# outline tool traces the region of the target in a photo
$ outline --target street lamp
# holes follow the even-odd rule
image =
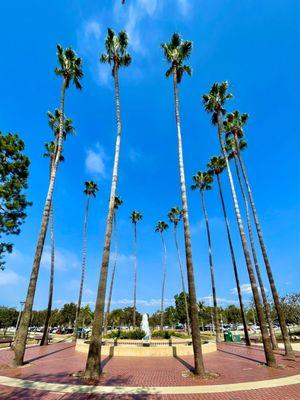
[[[20,309],[16,325],[15,333],[14,334],[14,338],[15,338],[19,325],[21,316],[23,311],[23,308],[25,304],[25,301],[20,301]]]

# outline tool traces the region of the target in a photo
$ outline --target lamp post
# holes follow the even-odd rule
[[[20,301],[20,309],[16,325],[16,327],[14,335],[14,340],[16,335],[18,329],[21,316],[23,311],[23,306],[24,308],[25,301]]]

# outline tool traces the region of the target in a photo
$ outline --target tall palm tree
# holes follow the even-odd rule
[[[79,293],[75,319],[74,330],[72,340],[74,342],[76,342],[77,337],[79,317],[81,306],[84,282],[86,265],[87,243],[87,230],[89,211],[90,201],[91,197],[96,197],[96,193],[99,189],[97,184],[92,180],[90,181],[86,181],[85,184],[84,194],[86,195],[86,200],[84,220],[83,229],[83,234],[82,257],[82,266]]]
[[[178,261],[180,270],[181,281],[183,294],[184,298],[185,307],[186,315],[186,327],[188,335],[190,335],[190,322],[188,304],[185,286],[183,271],[181,258],[179,250],[177,234],[177,227],[183,216],[183,212],[182,211],[179,207],[175,206],[177,207],[172,207],[168,214],[169,221],[173,224],[174,230],[174,237],[177,256]]]
[[[106,52],[100,56],[100,61],[112,65],[112,75],[114,79],[116,113],[117,131],[114,162],[111,188],[108,212],[106,226],[105,237],[105,241],[102,258],[101,270],[95,308],[95,314],[85,372],[85,378],[97,378],[101,373],[101,341],[104,318],[105,297],[109,262],[111,240],[113,220],[118,173],[120,151],[121,133],[122,129],[121,124],[119,79],[118,72],[120,67],[126,67],[130,65],[131,61],[131,57],[127,51],[128,41],[128,37],[126,32],[122,31],[116,35],[114,31],[109,28],[105,43]]]
[[[212,253],[211,238],[208,216],[206,206],[204,192],[206,190],[211,190],[212,186],[211,185],[213,181],[212,175],[207,172],[198,171],[193,177],[194,184],[190,186],[192,190],[199,189],[206,228],[208,244],[208,250],[210,270],[212,291],[213,298],[214,314],[214,319],[216,335],[216,342],[219,343],[221,342],[221,338],[220,325],[218,311],[217,299],[215,281],[215,277],[213,261]]]
[[[256,251],[250,215],[248,202],[242,181],[237,161],[237,148],[234,139],[227,139],[226,144],[226,149],[228,152],[228,158],[234,160],[235,169],[242,195],[245,207],[246,214],[246,218],[248,234],[254,264],[259,284],[261,294],[265,311],[267,321],[269,329],[273,349],[278,349],[277,343],[274,330],[270,307],[266,294],[261,274]],[[246,144],[244,140],[241,140],[238,144],[239,150],[245,148]],[[224,125],[225,131],[227,128],[226,119]]]
[[[226,162],[222,156],[213,156],[207,165],[209,172],[215,175],[217,179],[219,191],[222,207],[226,228],[227,235],[230,251],[233,268],[236,282],[237,290],[240,306],[241,314],[243,325],[246,345],[249,346],[251,345],[247,324],[242,296],[242,294],[238,272],[235,254],[232,241],[229,222],[228,220],[223,193],[220,177],[220,175],[226,167]]]
[[[168,229],[168,224],[167,224],[163,221],[158,221],[155,230],[155,232],[160,232],[162,241],[163,253],[163,271],[162,286],[161,307],[161,319],[160,330],[163,331],[164,321],[164,294],[165,290],[166,272],[166,259],[167,257],[166,246],[163,232],[167,229]]]
[[[50,213],[49,217],[50,239],[50,270],[49,291],[47,311],[45,320],[43,333],[40,345],[43,346],[48,344],[49,324],[51,316],[52,305],[53,291],[54,277],[55,255],[54,225],[54,219],[53,204],[51,203]],[[45,143],[45,152],[42,156],[50,158],[50,169],[49,174],[51,177],[51,169],[53,165],[54,160],[57,149],[57,140],[59,132],[59,110],[55,108],[54,114],[48,111],[48,122],[50,126],[54,133],[56,140]],[[75,129],[72,125],[72,119],[64,117],[64,133],[63,135],[65,140],[68,134],[75,133]],[[61,153],[59,161],[62,162],[64,161],[64,157]]]
[[[143,217],[141,213],[137,211],[133,211],[130,217],[131,220],[134,226],[134,290],[133,311],[133,328],[137,327],[136,326],[136,304],[137,284],[137,222],[141,220],[142,220]]]
[[[62,83],[60,99],[60,107],[59,130],[57,140],[57,150],[51,171],[49,185],[44,207],[41,225],[29,283],[24,310],[22,314],[18,331],[16,336],[15,347],[14,365],[19,366],[23,364],[25,350],[29,325],[31,317],[34,298],[38,276],[40,265],[48,224],[56,175],[62,149],[62,145],[64,136],[64,112],[65,92],[69,87],[72,81],[77,89],[81,89],[80,79],[83,77],[82,66],[82,61],[71,48],[64,49],[59,45],[57,45],[57,54],[59,65],[55,70],[55,74],[62,77]]]
[[[293,358],[294,354],[290,341],[284,313],[281,306],[276,286],[264,240],[261,229],[255,204],[246,170],[241,154],[241,146],[237,146],[237,158],[246,186],[250,202],[252,212],[258,237],[270,285],[275,307],[276,309],[284,343],[286,356]],[[232,129],[227,133],[231,134],[237,145],[239,141],[243,140],[244,136],[243,127],[247,121],[249,115],[245,114],[241,114],[237,111],[236,111],[228,115],[227,120]]]
[[[177,129],[178,151],[179,174],[183,215],[184,228],[185,246],[186,259],[189,293],[192,339],[194,354],[194,373],[198,375],[204,375],[205,371],[203,361],[198,314],[198,308],[194,276],[192,253],[191,241],[189,224],[188,209],[185,178],[184,167],[182,143],[181,126],[179,108],[179,104],[178,85],[182,80],[184,73],[191,75],[192,71],[190,67],[184,63],[190,56],[192,48],[192,42],[182,40],[178,33],[174,33],[169,43],[162,44],[165,58],[171,64],[170,68],[166,71],[166,77],[173,76],[173,86],[175,109],[175,116]]]
[[[114,259],[113,268],[110,285],[107,307],[105,318],[104,327],[104,334],[108,333],[107,332],[108,321],[110,310],[111,301],[115,275],[116,271],[117,262],[118,254],[118,250],[117,231],[116,212],[123,202],[121,198],[117,196],[115,196],[115,204],[114,208],[115,210],[113,218],[113,228],[114,234],[115,248]]]
[[[253,295],[259,321],[266,360],[267,365],[271,367],[276,367],[276,360],[273,352],[264,314],[263,309],[258,290],[255,276],[251,260],[243,223],[241,216],[239,204],[237,199],[236,192],[231,171],[223,138],[223,116],[227,113],[224,107],[227,100],[233,97],[228,91],[229,83],[225,81],[221,83],[214,83],[208,94],[203,95],[203,101],[206,111],[212,113],[212,123],[218,127],[218,136],[221,148],[226,164],[235,211],[244,254]]]

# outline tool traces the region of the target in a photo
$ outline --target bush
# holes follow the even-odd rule
[[[158,330],[156,330],[152,332],[152,337],[154,338],[169,339],[174,335],[175,331],[173,330],[168,330],[164,331]]]
[[[137,330],[129,331],[124,331],[114,330],[107,334],[108,335],[103,336],[103,338],[110,339],[110,338],[113,339],[117,338],[118,339],[122,339],[141,340],[145,336],[145,332],[139,329],[135,329]]]
[[[182,332],[178,332],[174,331],[176,332],[172,333],[172,336],[180,338],[187,339],[191,338],[191,336],[189,336],[186,334]]]

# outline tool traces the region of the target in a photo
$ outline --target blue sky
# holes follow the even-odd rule
[[[92,200],[88,231],[88,248],[87,271],[83,301],[94,306],[102,251],[116,130],[113,85],[109,67],[98,64],[108,26],[116,30],[127,29],[133,63],[128,69],[120,71],[121,106],[123,126],[118,191],[124,202],[118,213],[119,261],[113,298],[113,307],[130,306],[133,298],[133,228],[128,216],[135,208],[145,216],[138,226],[138,310],[152,312],[159,307],[161,288],[161,240],[153,231],[157,220],[165,218],[170,207],[180,203],[177,158],[177,147],[171,82],[163,76],[167,67],[160,46],[175,30],[194,44],[190,63],[194,76],[185,78],[180,86],[180,96],[186,179],[189,187],[193,173],[205,167],[209,158],[219,152],[216,132],[202,106],[201,97],[215,81],[229,80],[235,98],[228,103],[228,112],[236,108],[251,115],[246,131],[249,146],[244,155],[276,281],[280,294],[299,291],[300,192],[299,187],[299,135],[298,131],[300,63],[299,28],[300,6],[298,1],[290,0],[288,6],[284,1],[184,0],[127,0],[123,7],[116,1],[69,0],[31,1],[3,3],[1,29],[2,45],[0,113],[2,132],[16,132],[26,141],[26,152],[31,160],[28,197],[33,202],[20,236],[14,239],[15,251],[8,257],[5,271],[0,272],[0,304],[16,306],[25,298],[48,182],[48,160],[42,157],[44,143],[52,138],[45,113],[58,106],[61,81],[53,73],[56,62],[56,44],[73,47],[84,60],[83,92],[70,89],[66,96],[66,114],[73,119],[77,132],[76,137],[70,137],[65,145],[65,163],[60,166],[54,196],[55,217],[56,263],[54,307],[60,307],[63,303],[77,300],[79,284],[84,203],[83,182],[90,179],[97,181],[100,189],[96,199]],[[237,302],[234,280],[217,190],[207,193],[207,205],[211,224],[218,299],[221,305]],[[198,193],[188,192],[197,296],[206,300],[211,294],[205,232]],[[166,235],[168,256],[166,293],[167,305],[172,303],[173,295],[181,290],[172,232],[170,228]],[[234,217],[226,174],[222,178],[239,264],[240,275],[246,298],[249,299],[249,284]],[[49,242],[47,238],[39,277],[34,308],[45,308],[47,303],[49,272]],[[182,255],[182,235],[180,231]]]

